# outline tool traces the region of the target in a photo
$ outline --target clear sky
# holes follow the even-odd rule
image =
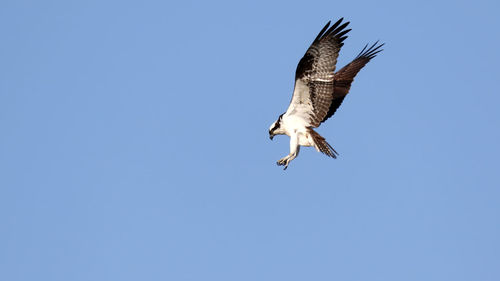
[[[246,1],[3,1],[0,6],[0,280],[87,280],[258,281],[269,280],[378,280],[383,281],[500,280],[500,168],[499,15],[499,1]],[[340,67],[350,61],[366,43],[382,40],[386,49],[363,69],[354,81],[351,91],[336,115],[317,130],[341,155],[336,161],[306,147],[285,172],[274,163],[289,150],[289,137],[279,136],[270,142],[267,128],[287,108],[293,88],[295,66],[326,21],[342,17],[350,21],[352,29],[338,60]]]

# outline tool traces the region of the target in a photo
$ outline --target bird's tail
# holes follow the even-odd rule
[[[313,128],[309,126],[308,131],[313,140],[315,144],[315,147],[318,151],[323,153],[328,156],[333,158],[337,158],[338,153],[335,150],[325,139],[325,138],[320,135],[312,129]]]

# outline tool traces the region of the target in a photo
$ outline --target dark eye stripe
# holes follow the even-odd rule
[[[272,132],[280,127],[280,122],[281,124],[282,117],[284,114],[284,113],[280,115],[276,123],[270,131],[271,132]]]

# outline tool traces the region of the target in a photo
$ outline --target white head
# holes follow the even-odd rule
[[[283,132],[281,130],[281,123],[283,114],[281,114],[278,119],[277,121],[273,122],[269,129],[269,136],[271,140],[272,140],[275,135],[279,134],[283,134]]]

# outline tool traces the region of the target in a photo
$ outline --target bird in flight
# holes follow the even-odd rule
[[[376,42],[370,46],[366,45],[352,61],[341,69],[335,72],[336,64],[339,53],[347,34],[352,29],[345,29],[350,22],[342,23],[343,17],[330,27],[330,22],[321,30],[298,64],[295,76],[295,85],[292,98],[287,111],[279,116],[277,120],[269,127],[269,136],[271,141],[275,135],[285,134],[290,137],[290,153],[276,162],[286,170],[290,162],[297,157],[301,146],[310,146],[330,157],[336,158],[338,154],[326,140],[313,129],[318,127],[333,115],[348,93],[352,82],[357,73],[372,59],[380,52],[383,45]]]

